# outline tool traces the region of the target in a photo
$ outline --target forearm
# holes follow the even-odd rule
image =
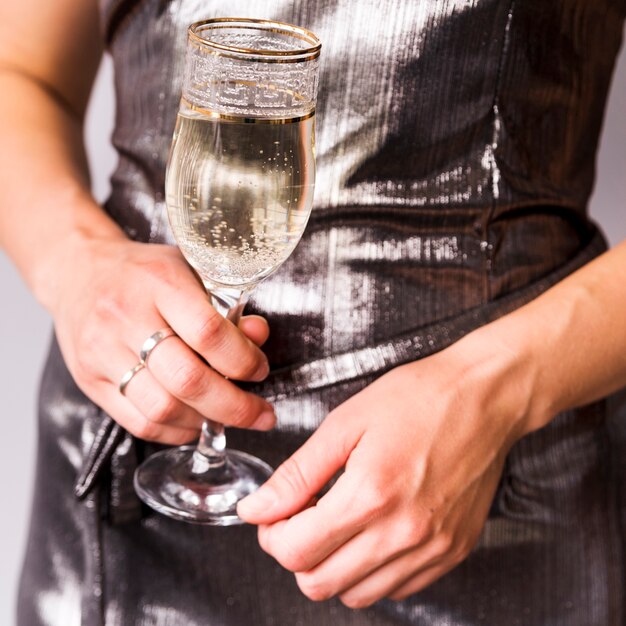
[[[0,184],[3,191],[0,203],[0,244],[13,260],[38,299],[47,307],[51,307],[56,291],[57,278],[71,253],[73,240],[82,237],[121,237],[121,232],[90,196],[88,172],[82,141],[82,120],[63,99],[34,78],[14,69],[0,69],[0,135],[4,139],[0,145]]]
[[[502,390],[513,398],[529,397],[522,404],[527,405],[521,416],[523,432],[532,431],[544,425],[559,412],[595,401],[626,385],[626,241],[582,268],[522,308],[471,334],[463,340],[466,353],[484,353],[486,349],[498,363],[505,363],[502,372],[514,372],[513,379],[502,385]]]

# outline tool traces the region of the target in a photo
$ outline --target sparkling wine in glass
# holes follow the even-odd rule
[[[230,321],[237,324],[252,289],[286,260],[300,240],[311,210],[315,180],[314,127],[320,43],[314,34],[297,26],[265,20],[217,18],[190,25],[183,90],[166,176],[166,201],[171,228],[181,252],[203,281],[213,305]],[[155,510],[170,517],[200,524],[227,525],[242,523],[235,510],[238,501],[258,488],[273,472],[266,463],[246,453],[226,448],[223,425],[205,420],[197,446],[173,447],[150,456],[135,473],[135,488],[140,497]]]

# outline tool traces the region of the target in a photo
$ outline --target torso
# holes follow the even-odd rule
[[[520,305],[602,250],[602,243],[586,213],[605,98],[626,12],[626,3],[606,0],[456,0],[310,1],[101,0],[103,29],[115,63],[118,115],[113,140],[121,156],[107,210],[135,240],[154,242],[171,241],[164,203],[164,172],[179,99],[187,24],[196,20],[225,15],[272,18],[313,29],[323,42],[316,145],[318,174],[313,215],[302,242],[284,267],[258,287],[250,307],[268,317],[273,334],[266,348],[275,374],[256,390],[274,400],[280,425],[272,434],[231,432],[231,443],[276,464],[290,454],[334,407],[392,366],[438,351],[476,326]],[[80,549],[100,557],[83,560],[101,595],[85,595],[82,602],[109,624],[263,625],[512,624],[539,626],[619,625],[622,616],[621,546],[614,503],[606,487],[613,479],[604,450],[607,435],[600,404],[558,417],[549,429],[523,440],[512,450],[500,490],[478,548],[465,563],[429,589],[401,603],[384,602],[356,614],[335,601],[315,605],[300,595],[291,576],[259,551],[252,528],[202,530],[152,515],[121,525],[101,523],[70,498],[68,482],[55,487],[68,506],[53,513],[42,508],[40,527],[49,519],[82,529],[82,546],[40,548],[41,573],[32,574],[31,588],[62,589],[50,563],[67,549],[69,562],[82,563]],[[130,479],[137,448],[128,437],[114,455],[113,479],[102,476],[94,498],[109,511],[133,509]],[[61,392],[76,399],[65,410],[91,405],[75,388],[54,350],[41,414],[51,455],[66,432],[50,425],[50,403]],[[94,408],[87,421],[71,426],[74,438],[101,417]],[[66,475],[73,475],[63,451],[56,451]]]

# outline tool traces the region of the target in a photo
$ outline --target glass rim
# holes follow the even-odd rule
[[[245,18],[223,17],[219,18],[212,18],[192,23],[188,29],[188,36],[191,41],[218,54],[222,53],[252,57],[263,57],[263,61],[270,62],[305,61],[314,59],[319,56],[322,45],[318,37],[311,31],[302,27],[283,22],[265,19]],[[313,45],[287,50],[272,50],[236,47],[215,42],[197,32],[207,25],[215,30],[230,27],[246,29],[258,28],[272,32],[281,33]]]

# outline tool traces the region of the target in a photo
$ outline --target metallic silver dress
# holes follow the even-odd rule
[[[107,210],[133,239],[155,243],[170,240],[163,200],[164,170],[179,98],[186,26],[197,19],[225,15],[272,18],[307,26],[323,40],[317,135],[318,179],[315,210],[304,239],[284,268],[260,286],[251,307],[269,318],[273,334],[266,348],[274,370],[267,382],[253,388],[274,401],[280,424],[273,433],[230,432],[231,443],[277,465],[305,440],[330,410],[390,368],[443,349],[467,333],[528,301],[604,250],[603,238],[585,215],[606,96],[626,12],[623,0],[101,0],[102,32],[115,63],[118,112],[113,140],[120,157]],[[351,611],[335,600],[315,604],[300,594],[292,577],[258,548],[254,527],[208,528],[178,523],[142,509],[132,490],[132,469],[153,447],[132,438],[77,390],[54,342],[42,386],[37,480],[29,545],[21,581],[18,625],[295,626],[435,625],[440,626],[616,626],[626,623],[624,537],[626,507],[624,397],[619,396],[558,416],[548,427],[523,439],[512,449],[480,543],[464,563],[429,588],[400,603],[382,601],[367,610]]]

